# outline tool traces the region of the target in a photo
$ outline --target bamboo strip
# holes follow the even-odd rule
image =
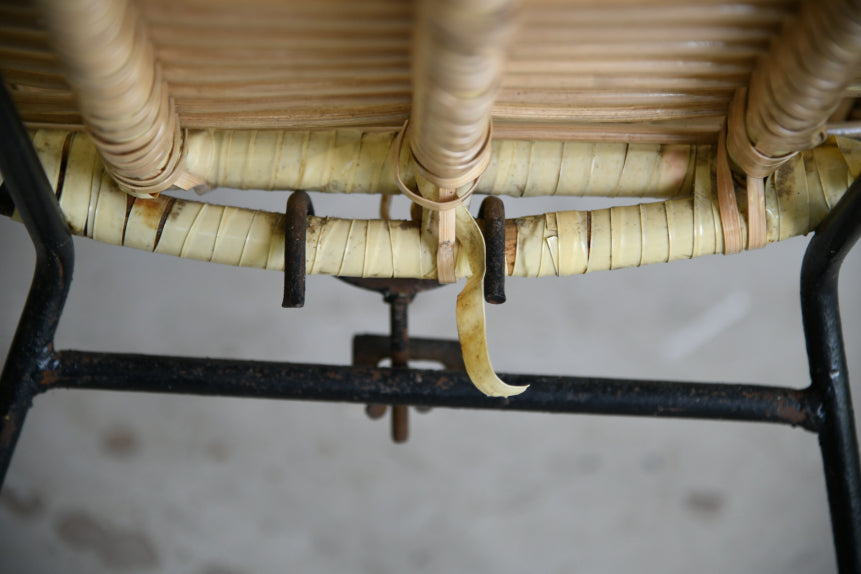
[[[727,155],[725,130],[722,130],[719,137],[716,153],[716,188],[725,253],[729,254],[741,252],[745,246],[742,236],[741,219],[731,170]]]
[[[186,170],[213,186],[246,189],[310,190],[343,193],[398,193],[390,160],[396,134],[389,131],[369,132],[343,129],[327,131],[225,131],[193,133],[187,138]],[[666,198],[687,195],[692,190],[693,170],[697,156],[709,153],[709,148],[700,146],[537,141],[494,140],[487,168],[478,185],[477,192],[515,196],[558,195],[650,197]],[[415,174],[411,165],[402,161],[402,176],[407,186],[415,186]],[[401,154],[402,160],[408,155],[405,148]]]
[[[457,206],[457,234],[461,248],[460,252],[469,269],[469,275],[466,284],[457,299],[456,315],[459,340],[465,367],[470,379],[477,388],[486,395],[497,397],[507,397],[519,394],[527,390],[525,386],[518,387],[505,384],[495,373],[490,360],[486,334],[485,312],[483,294],[483,285],[485,274],[485,243],[480,228],[464,206]]]
[[[765,187],[763,178],[747,178],[746,186],[747,198],[748,234],[748,249],[751,250],[765,247],[767,243],[767,225],[765,209]]]
[[[665,145],[671,144],[680,145],[715,143],[723,118],[708,117],[694,121],[626,124],[620,123],[605,124],[563,123],[558,124],[519,122],[494,122],[494,140],[546,141],[596,143],[627,143]],[[83,127],[76,112],[68,116],[79,120],[54,124],[35,120],[26,122],[31,129],[52,129],[79,130]],[[861,131],[858,127],[859,122],[844,122],[839,124],[828,124],[829,134],[856,137]],[[375,127],[364,126],[358,129],[365,133],[394,132],[396,127],[382,125]],[[26,102],[21,102],[18,108],[31,109]],[[223,128],[219,131],[232,131]],[[246,129],[238,131],[250,131]]]
[[[284,214],[213,205],[162,196],[156,199],[128,199],[105,173],[92,142],[84,134],[39,130],[35,135],[36,147],[53,187],[62,179],[60,203],[73,233],[105,242],[207,261],[283,271]],[[696,162],[692,197],[591,211],[566,211],[519,218],[508,221],[506,237],[512,248],[507,254],[508,274],[526,277],[575,274],[676,260],[724,252],[722,229],[714,182],[713,159],[701,154]],[[306,248],[308,273],[353,276],[435,278],[435,244],[422,237],[419,224],[407,221],[353,220],[310,216]],[[861,142],[833,136],[818,148],[798,154],[765,180],[764,193],[767,243],[811,232],[836,204],[861,171]],[[458,253],[457,274],[461,278],[472,273],[465,253]],[[747,237],[746,209],[740,210],[744,241]],[[68,166],[61,179],[59,169],[62,164]],[[63,149],[70,155],[63,160]]]
[[[701,119],[678,122],[669,121],[650,123],[542,123],[493,121],[494,138],[533,141],[575,141],[593,143],[681,144],[699,144],[715,142],[723,120],[719,117],[706,117]]]

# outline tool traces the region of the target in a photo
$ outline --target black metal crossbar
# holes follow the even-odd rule
[[[824,424],[817,394],[808,391],[744,384],[724,384],[507,374],[503,378],[512,385],[531,385],[529,391],[516,399],[488,398],[477,391],[464,371],[399,369],[140,355],[61,351],[51,355],[33,384],[38,392],[58,388],[139,391],[147,392],[426,406],[500,410],[647,416],[769,422],[799,426],[815,432]]]
[[[37,251],[34,279],[0,379],[0,485],[5,475],[28,410],[35,395],[56,388],[112,390],[367,403],[373,405],[407,405],[485,409],[648,416],[769,422],[798,426],[818,434],[822,451],[839,572],[861,573],[861,473],[837,295],[840,264],[861,234],[861,183],[857,180],[811,239],[802,267],[801,299],[812,384],[804,390],[770,386],[525,375],[504,375],[509,384],[531,385],[529,392],[511,399],[491,399],[480,394],[461,370],[417,370],[404,367],[409,349],[444,362],[451,353],[452,342],[408,338],[406,330],[406,302],[392,311],[392,337],[358,336],[354,344],[355,366],[316,365],[53,350],[53,338],[71,282],[74,258],[73,245],[62,214],[5,85],[0,78],[0,169],[5,179],[4,188],[18,210]],[[290,287],[285,304],[300,305],[305,292],[300,281]],[[392,357],[393,369],[374,366],[383,356]],[[491,289],[492,298],[503,299],[501,284]],[[301,205],[303,218],[311,207]]]

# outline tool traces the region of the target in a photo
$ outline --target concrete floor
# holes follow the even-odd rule
[[[834,573],[835,569],[824,484],[815,436],[802,430],[754,424],[492,413],[438,409],[412,418],[411,441],[400,447],[388,442],[388,423],[368,420],[360,406],[108,393],[59,391],[36,399],[0,498],[0,572],[11,574],[129,572],[223,574],[294,572],[662,572]],[[508,281],[508,304],[488,310],[491,355],[498,371],[752,382],[805,386],[808,380],[797,293],[800,261],[807,240],[797,239],[757,252],[562,279]],[[56,343],[63,348],[347,364],[351,337],[355,332],[387,332],[387,312],[380,298],[326,277],[310,277],[305,310],[281,310],[279,274],[185,261],[77,240],[75,281]],[[34,258],[22,226],[4,219],[0,224],[0,348],[8,348],[28,286]],[[861,377],[861,247],[844,265],[842,303],[851,373]],[[454,303],[458,287],[420,295],[412,309],[410,328],[418,336],[455,337]],[[374,199],[313,197],[318,214],[376,213]],[[549,202],[505,200],[510,215],[558,208]],[[285,196],[243,193],[240,200],[280,211]],[[216,191],[210,201],[235,201],[238,196]],[[590,202],[568,201],[562,208],[578,208]]]

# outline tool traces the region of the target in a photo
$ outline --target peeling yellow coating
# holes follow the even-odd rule
[[[470,379],[477,388],[487,396],[498,397],[510,397],[524,392],[529,386],[514,386],[506,384],[495,374],[490,360],[486,337],[486,324],[483,294],[483,282],[485,274],[485,244],[480,229],[465,207],[458,205],[456,215],[457,235],[463,247],[460,251],[460,259],[465,260],[471,274],[457,299],[457,328],[465,367]]]
[[[363,132],[354,128],[322,131],[199,131],[188,135],[185,170],[213,186],[244,189],[285,190],[308,190],[347,193],[398,193],[390,160],[396,133],[391,131]],[[478,192],[515,196],[562,195],[672,198],[690,193],[692,184],[691,174],[697,156],[707,150],[707,146],[656,144],[594,143],[544,141],[494,140],[489,165],[479,184]],[[416,187],[412,162],[403,161],[402,176],[407,186]],[[409,159],[409,143],[404,141],[401,158]]]

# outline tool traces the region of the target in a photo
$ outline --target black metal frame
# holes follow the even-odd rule
[[[861,472],[837,297],[838,274],[843,259],[861,235],[861,181],[856,181],[811,240],[802,265],[801,301],[812,384],[803,390],[770,386],[520,375],[504,375],[510,384],[531,384],[529,392],[512,399],[492,399],[479,394],[462,371],[413,370],[405,367],[409,347],[436,359],[450,356],[450,343],[406,337],[406,301],[402,297],[402,326],[393,302],[391,338],[362,336],[355,340],[355,366],[313,365],[53,350],[53,338],[71,283],[74,260],[73,244],[61,211],[5,85],[0,80],[0,170],[5,178],[4,186],[18,210],[37,251],[34,279],[0,379],[0,485],[4,478],[28,410],[35,395],[57,388],[93,389],[331,401],[529,411],[607,414],[770,422],[797,426],[818,433],[826,477],[833,532],[840,573],[861,572]],[[294,285],[285,285],[285,305],[300,306],[304,298],[303,271],[293,272]],[[489,288],[490,299],[505,300],[500,284]],[[376,368],[377,361],[388,352],[394,368]],[[296,198],[297,212],[307,213],[311,205]],[[294,242],[293,249],[295,259],[305,254]],[[485,210],[499,215],[497,205]]]

